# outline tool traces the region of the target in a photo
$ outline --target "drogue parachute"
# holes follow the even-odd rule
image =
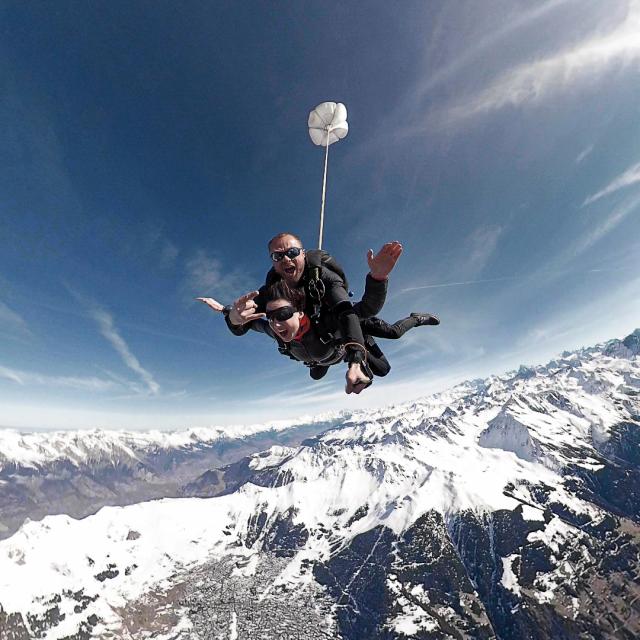
[[[348,132],[347,111],[345,105],[341,103],[329,102],[323,102],[310,112],[308,120],[309,134],[314,144],[318,146],[327,146],[332,144],[345,137]]]
[[[323,178],[318,249],[322,248],[325,203],[326,197],[326,187],[328,164],[328,154],[330,145],[344,138],[348,134],[347,111],[345,104],[328,101],[318,105],[310,112],[308,120],[309,134],[312,141],[315,145],[325,147],[325,158]]]
[[[344,138],[348,134],[347,111],[346,106],[342,103],[328,101],[320,104],[311,111],[308,118],[309,135],[314,144],[326,148],[324,168],[318,249],[322,248],[323,231],[329,146]],[[197,300],[204,303],[214,311],[224,313],[230,309],[212,297],[198,297]],[[326,265],[333,264],[329,268],[337,272],[346,283],[346,277],[337,263],[327,261]]]

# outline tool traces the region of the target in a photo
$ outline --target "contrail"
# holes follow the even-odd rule
[[[399,291],[396,295],[399,295],[414,291],[437,288],[443,288],[461,286],[476,284],[515,280],[524,280],[532,276],[505,276],[505,277],[446,283],[439,283],[406,288]],[[544,275],[567,275],[585,273],[611,272],[628,271],[632,267],[612,267],[608,268],[604,267],[577,271],[568,270],[552,271],[544,272]]]
[[[475,284],[482,283],[498,282],[501,281],[523,279],[523,276],[507,276],[505,277],[458,282],[433,284],[406,288],[398,292],[402,294],[413,291],[436,288],[442,288]]]

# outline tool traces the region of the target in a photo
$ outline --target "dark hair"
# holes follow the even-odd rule
[[[269,241],[268,246],[268,251],[271,252],[271,247],[273,243],[282,238],[289,236],[293,238],[298,242],[301,247],[303,246],[301,239],[295,234],[288,232],[283,232],[276,235]]]
[[[282,280],[280,280],[268,287],[265,298],[265,305],[273,300],[284,299],[291,303],[296,311],[304,311],[305,305],[305,293],[303,288],[295,288],[291,287]]]

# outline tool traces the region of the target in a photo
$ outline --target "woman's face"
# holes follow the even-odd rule
[[[270,325],[274,331],[283,342],[290,342],[299,331],[301,318],[304,316],[303,312],[294,311],[290,318],[284,320],[280,320],[276,317],[271,316],[271,312],[287,307],[292,308],[291,304],[288,300],[282,299],[278,299],[267,302],[266,309]]]

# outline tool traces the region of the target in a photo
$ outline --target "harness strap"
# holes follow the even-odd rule
[[[280,354],[288,356],[290,359],[297,360],[290,351],[290,345],[281,340],[276,336],[278,346],[278,350]]]
[[[366,365],[367,361],[367,357],[368,353],[366,348],[362,345],[360,343],[354,342],[347,342],[342,345],[345,349],[345,351],[348,346],[359,348],[358,349],[362,350],[363,354],[364,362]]]
[[[345,350],[344,345],[340,345],[332,356],[327,358],[323,360],[315,361],[305,361],[305,366],[312,367],[317,365],[324,366],[330,366],[335,364],[343,360],[345,354]]]
[[[315,325],[318,323],[320,317],[321,303],[326,291],[325,286],[320,277],[320,267],[316,266],[312,266],[310,270],[310,278],[308,279],[307,286],[309,296],[312,301],[312,309],[311,318]]]

